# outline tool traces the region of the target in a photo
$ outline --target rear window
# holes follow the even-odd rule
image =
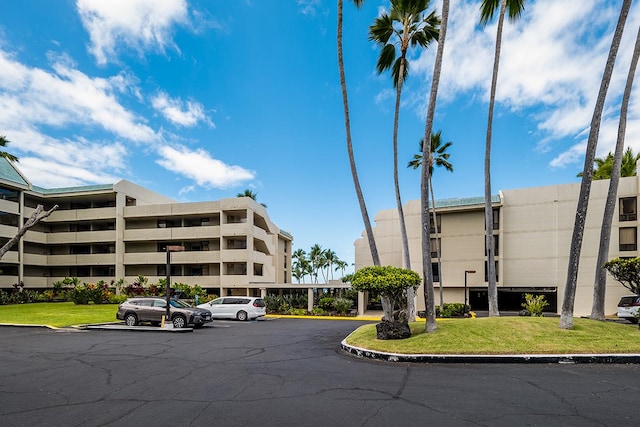
[[[625,296],[627,297],[622,297],[618,305],[619,306],[623,307],[624,306],[630,306],[637,302],[640,298],[640,297],[636,296]]]
[[[265,307],[266,305],[266,303],[261,299],[256,299],[253,305],[257,307]]]

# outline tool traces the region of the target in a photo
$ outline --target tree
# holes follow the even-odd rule
[[[0,157],[2,157],[13,162],[19,162],[19,158],[5,151],[0,151]],[[1,135],[0,136],[0,147],[4,148],[10,142],[5,136]]]
[[[639,28],[634,50],[621,105],[617,139],[614,159],[612,167],[611,176],[602,222],[599,249],[596,268],[592,309],[590,317],[595,320],[605,320],[604,308],[606,287],[606,272],[604,264],[609,255],[609,245],[614,211],[616,203],[619,181],[625,160],[630,161],[637,160],[629,147],[623,156],[626,127],[627,114],[631,91],[640,53],[640,30]],[[628,168],[626,172],[635,171],[635,161],[632,169]]]
[[[453,167],[448,160],[451,155],[445,151],[453,144],[450,140],[442,145],[441,131],[439,131],[431,136],[431,146],[428,164],[430,169],[428,187],[430,191],[433,209],[432,210],[432,215],[436,240],[436,250],[438,262],[439,280],[439,287],[440,307],[443,307],[443,283],[439,234],[437,219],[437,215],[435,209],[435,199],[432,178],[434,165],[437,167],[443,167],[450,172],[453,172]],[[422,164],[422,153],[424,149],[424,139],[420,140],[420,152],[414,155],[414,158],[408,163],[407,167],[411,167],[417,170]]]
[[[42,205],[37,205],[37,206],[33,213],[27,220],[22,227],[20,227],[16,235],[9,240],[0,250],[0,259],[22,238],[27,231],[38,223],[52,214],[58,207],[58,205],[54,205],[52,208],[45,212]]]
[[[255,201],[257,201],[257,195],[259,194],[252,191],[249,189],[245,189],[244,192],[240,193],[237,193],[236,197],[248,197],[254,200]],[[267,206],[266,204],[262,203],[260,203],[262,206],[266,208]]]
[[[337,9],[337,48],[339,73],[342,96],[345,121],[346,142],[351,172],[358,201],[372,258],[373,264],[377,266],[381,264],[369,216],[360,184],[356,166],[352,143],[350,123],[350,117],[343,57],[342,36],[343,12],[343,0],[338,0]],[[365,0],[353,0],[354,5],[359,9]]]
[[[614,165],[614,156],[612,152],[609,152],[606,157],[594,159],[594,166],[592,178],[594,180],[608,179],[612,178],[612,172]],[[620,172],[620,177],[628,177],[637,175],[636,167],[638,159],[640,161],[640,154],[634,154],[632,148],[629,146],[622,156]],[[582,177],[584,173],[580,172],[576,177]]]
[[[389,322],[407,322],[406,292],[409,287],[417,288],[421,280],[420,276],[412,270],[389,266],[375,266],[363,268],[355,272],[351,279],[351,284],[352,288],[358,291],[371,291],[378,292],[381,298],[384,315],[382,320]]]
[[[631,4],[631,0],[623,0],[617,25],[615,30],[592,117],[585,156],[585,160],[571,241],[565,289],[561,311],[561,315],[559,327],[563,329],[571,329],[573,325],[573,315],[579,263],[592,179],[594,161],[604,104],[612,74],[625,23]]]
[[[640,258],[629,258],[631,259],[616,258],[604,264],[604,268],[618,281],[626,288],[635,294],[640,296]]]
[[[431,153],[426,144],[423,144],[422,160],[423,164],[421,178],[421,241],[422,255],[425,310],[426,314],[425,331],[429,333],[437,331],[433,286],[433,273],[431,267],[429,209],[429,198],[430,168],[425,166],[430,162]],[[438,44],[434,66],[425,123],[424,140],[430,138],[432,134],[435,111],[443,58],[448,23],[449,5],[449,0],[443,0],[442,5],[441,21],[438,39]]]
[[[316,244],[311,247],[309,254],[309,259],[311,266],[312,273],[312,278],[317,285],[318,282],[318,272],[324,267],[323,252],[323,248],[318,244]]]
[[[398,173],[398,129],[400,104],[403,84],[408,74],[409,64],[407,53],[410,46],[414,47],[418,45],[425,48],[438,36],[439,19],[433,11],[427,15],[426,10],[430,5],[430,0],[391,0],[391,8],[389,13],[383,12],[369,28],[370,39],[382,47],[377,64],[377,70],[378,74],[391,69],[393,85],[396,90],[396,94],[393,133],[394,181],[396,200],[399,219],[403,251],[404,267],[410,269],[411,267],[408,240],[400,192]],[[399,48],[399,56],[395,49]]]
[[[311,274],[311,264],[306,256],[306,252],[302,249],[298,249],[292,253],[292,276],[298,280],[298,283],[301,283],[301,280],[306,276]]]
[[[493,211],[491,189],[491,176],[490,171],[492,126],[500,56],[504,18],[507,12],[509,20],[513,22],[519,18],[524,8],[524,0],[483,0],[481,6],[481,13],[480,24],[484,26],[493,18],[495,11],[499,9],[495,50],[490,95],[486,137],[485,156],[485,233],[487,264],[488,290],[489,316],[499,316],[495,264],[493,228]]]

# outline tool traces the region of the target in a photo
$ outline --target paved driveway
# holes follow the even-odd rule
[[[359,359],[340,353],[339,342],[362,322],[276,319],[253,322],[218,322],[189,334],[149,333],[114,331],[73,331],[0,327],[0,425],[95,426],[99,425],[130,426],[160,425],[237,426],[321,426],[474,425],[615,426],[640,424],[637,403],[640,398],[640,367],[636,365],[551,365],[393,364]]]

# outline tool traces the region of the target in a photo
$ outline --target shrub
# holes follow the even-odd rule
[[[436,311],[436,316],[441,318],[462,317],[469,312],[469,306],[461,303],[445,303],[442,307],[438,306],[435,307]]]
[[[313,307],[311,313],[313,315],[322,315],[324,314],[324,310],[319,307]]]
[[[324,297],[319,300],[318,305],[321,308],[326,311],[331,311],[334,309],[334,305],[335,299],[331,297]]]
[[[349,311],[353,304],[353,301],[349,299],[345,298],[336,298],[333,302],[333,306],[336,311],[340,314],[345,314]]]
[[[526,311],[528,315],[535,317],[542,317],[544,308],[549,305],[545,300],[544,295],[525,294],[525,302],[521,305]]]

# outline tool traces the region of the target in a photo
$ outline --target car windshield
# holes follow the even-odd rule
[[[175,299],[171,299],[171,306],[178,308],[187,308],[191,307],[191,305],[181,300]]]

